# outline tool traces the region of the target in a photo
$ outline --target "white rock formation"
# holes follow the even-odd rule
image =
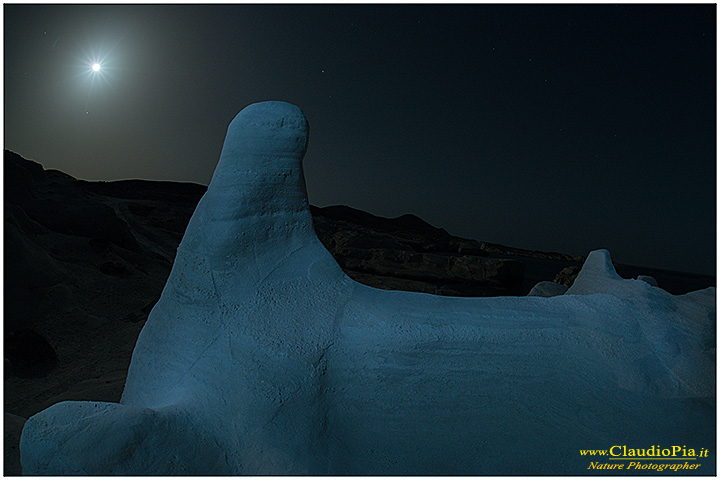
[[[564,285],[550,281],[541,281],[536,284],[530,291],[527,296],[531,296],[550,297],[554,296],[561,295],[567,292],[568,287]]]
[[[593,252],[568,294],[554,297],[456,298],[373,289],[348,279],[314,235],[300,162],[307,144],[307,122],[298,107],[278,101],[247,106],[231,123],[214,177],[190,222],[165,289],[138,339],[121,403],[62,402],[28,419],[22,434],[21,453],[24,474],[477,474],[586,474],[589,462],[578,450],[626,445],[640,448],[658,444],[710,449],[711,456],[702,462],[714,474],[714,288],[676,298],[643,282],[617,278],[606,251]]]
[[[640,280],[644,281],[650,285],[653,286],[658,287],[658,285],[657,281],[654,277],[646,275],[638,275],[637,279]]]

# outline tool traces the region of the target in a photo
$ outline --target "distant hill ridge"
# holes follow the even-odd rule
[[[318,236],[350,276],[361,282],[382,288],[395,288],[454,295],[524,295],[536,278],[527,278],[527,259],[565,262],[557,265],[558,271],[570,264],[581,265],[585,258],[560,253],[531,250],[451,236],[445,229],[435,227],[413,214],[407,214],[394,218],[385,218],[344,205],[322,207],[310,206]],[[112,181],[82,181],[57,170],[45,170],[40,164],[5,149],[5,203],[18,206],[35,222],[60,233],[102,238],[132,250],[141,248],[136,239],[138,227],[151,228],[153,219],[160,222],[155,226],[174,231],[179,240],[195,206],[206,190],[206,186],[194,183],[132,179]],[[413,251],[426,255],[421,259],[399,255],[398,251]],[[156,217],[158,207],[167,210],[164,221]],[[416,263],[413,267],[425,272],[416,274],[408,270],[409,263]],[[417,285],[419,278],[434,285]],[[437,255],[454,258],[450,260],[439,259]],[[497,275],[497,268],[502,268],[505,274]],[[167,252],[166,257],[171,259],[175,252]]]

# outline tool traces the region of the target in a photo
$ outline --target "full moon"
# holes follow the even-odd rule
[[[92,70],[96,72],[98,72],[99,71],[101,67],[99,63],[93,63],[92,66]]]

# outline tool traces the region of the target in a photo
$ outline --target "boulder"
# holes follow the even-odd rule
[[[657,287],[658,287],[658,284],[655,278],[651,276],[647,275],[638,275],[637,279],[645,282],[652,286]]]
[[[563,295],[567,291],[569,287],[558,283],[547,281],[542,281],[537,284],[532,288],[528,294],[528,296],[533,296],[550,297],[559,295]]]

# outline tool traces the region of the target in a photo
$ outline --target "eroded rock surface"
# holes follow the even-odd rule
[[[619,278],[607,251],[592,252],[568,293],[550,298],[532,297],[457,298],[375,289],[349,279],[316,237],[305,191],[301,160],[307,145],[307,121],[298,107],[282,102],[266,102],[246,107],[232,122],[211,184],[194,212],[176,255],[170,276],[138,339],[120,402],[61,402],[28,419],[21,435],[21,457],[25,474],[304,474],[367,475],[472,474],[477,475],[584,474],[588,460],[578,457],[578,448],[622,443],[641,446],[681,442],[688,447],[710,449],[702,471],[714,473],[714,351],[713,328],[715,288],[676,297],[640,281]]]

